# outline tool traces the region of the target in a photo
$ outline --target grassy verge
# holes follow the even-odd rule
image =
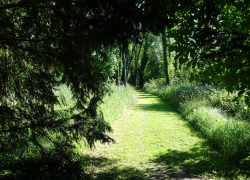
[[[103,100],[103,104],[100,107],[103,113],[105,121],[106,121],[109,123],[111,123],[117,119],[122,114],[125,109],[133,107],[133,104],[134,106],[136,100],[135,91],[129,86],[126,87],[122,86],[118,86],[112,85],[110,89],[111,89],[110,93],[105,96]]]
[[[124,109],[131,107],[134,105],[136,100],[135,91],[129,86],[123,87],[125,86],[120,86],[110,85],[109,91],[106,95],[103,100],[103,102],[100,106],[100,108],[103,114],[105,122],[111,123],[115,120],[123,113]],[[72,96],[70,89],[65,86],[60,86],[56,92],[57,95],[59,100],[59,105],[58,105],[54,108],[58,111],[66,109],[71,108],[75,105],[75,102]]]
[[[226,158],[229,159],[234,160],[237,162],[247,162],[247,157],[249,156],[250,148],[250,126],[249,122],[236,120],[235,116],[229,117],[224,109],[217,106],[213,103],[213,94],[210,87],[206,87],[195,84],[187,84],[173,85],[165,86],[162,82],[158,81],[153,81],[145,86],[145,90],[150,93],[152,93],[161,97],[166,101],[172,105],[175,109],[182,113],[191,126],[198,130],[206,138],[207,138],[211,146],[212,146]],[[220,102],[220,104],[225,104],[224,102]],[[249,115],[246,112],[245,115]]]

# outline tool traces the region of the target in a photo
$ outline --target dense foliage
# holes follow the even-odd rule
[[[176,58],[181,62],[187,62],[189,66],[193,67],[194,71],[193,75],[195,79],[198,79],[205,83],[213,83],[220,86],[225,87],[230,91],[238,90],[239,96],[245,96],[246,103],[250,103],[249,79],[250,75],[250,56],[249,52],[250,44],[250,28],[249,24],[250,18],[249,14],[250,10],[248,1],[221,1],[213,0],[211,1],[197,1],[192,8],[177,13],[179,17],[178,22],[168,33],[168,37],[173,37],[175,41],[172,44],[170,48],[177,52]]]

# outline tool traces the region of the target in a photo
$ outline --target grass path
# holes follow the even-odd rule
[[[178,113],[177,113],[167,104],[157,97],[137,90],[138,101],[133,110],[127,110],[121,119],[115,121],[112,125],[114,132],[110,135],[115,139],[116,143],[112,144],[97,144],[96,149],[89,153],[89,165],[86,170],[93,178],[100,179],[167,179],[171,178],[178,179],[196,179],[208,177],[214,177],[216,173],[220,173],[225,166],[225,161],[219,160],[219,156],[208,148],[204,139],[198,137],[191,129]]]

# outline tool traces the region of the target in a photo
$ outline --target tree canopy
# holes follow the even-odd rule
[[[197,1],[192,8],[190,8],[185,11],[179,11],[176,25],[169,31],[169,37],[173,37],[175,40],[170,50],[175,50],[177,54],[176,58],[181,62],[188,62],[188,64],[194,68],[196,78],[203,78],[203,82],[211,83],[211,82],[226,88],[231,91],[238,90],[240,95],[245,94],[248,105],[250,94],[249,89],[250,73],[249,69],[250,65],[250,56],[249,52],[250,44],[250,30],[250,15],[249,1],[221,1],[213,0],[211,1]]]

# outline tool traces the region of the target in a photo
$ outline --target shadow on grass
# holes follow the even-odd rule
[[[148,94],[141,90],[137,90],[137,97],[140,98],[158,98],[158,97],[152,94]]]
[[[175,110],[168,104],[161,99],[153,95],[148,94],[142,93],[144,94],[139,94],[138,97],[144,99],[144,98],[148,98],[157,99],[157,101],[155,102],[150,103],[146,104],[139,104],[135,107],[138,109],[140,109],[146,111],[153,111],[170,112],[175,112]]]
[[[85,156],[84,158],[85,168],[85,172],[88,176],[88,178],[93,179],[132,179],[145,179],[145,174],[139,170],[133,167],[128,167],[120,168],[117,164],[117,160],[110,159],[103,157],[97,157]]]
[[[215,152],[211,152],[208,148],[200,147],[202,146],[194,147],[188,151],[169,150],[165,153],[158,155],[152,162],[159,165],[158,172],[162,177],[165,173],[168,177],[175,178],[195,178],[203,176],[215,176],[227,178],[236,178],[240,175],[244,177],[249,177],[250,171],[247,169],[242,168],[239,164],[235,164],[234,162],[224,159],[222,156]]]
[[[132,167],[120,168],[116,160],[112,160],[102,157],[95,157],[85,156],[85,166],[90,169],[86,171],[87,173],[87,178],[94,179],[139,179],[180,179],[199,178],[197,179],[220,177],[228,179],[237,179],[241,174],[241,177],[245,178],[249,177],[250,173],[248,170],[242,170],[239,165],[224,159],[219,154],[208,149],[206,144],[201,144],[203,145],[198,145],[187,151],[167,150],[166,153],[160,154],[154,159],[151,162],[151,166],[144,172]]]
[[[19,160],[0,168],[0,179],[6,180],[21,179],[44,180],[57,180],[80,179],[129,179],[145,179],[145,174],[135,168],[130,167],[122,168],[117,167],[117,161],[102,157],[81,156],[77,156],[73,158],[68,156],[62,155],[61,157],[57,156],[49,157],[42,157],[30,158]]]
[[[147,98],[145,99],[150,98],[154,99],[152,98],[158,98],[152,95],[148,95],[140,94],[136,97],[141,98]]]
[[[171,107],[164,103],[158,102],[160,103],[145,104],[140,104],[135,107],[138,109],[140,109],[146,111],[153,111],[168,112],[174,112],[174,111]]]
[[[118,160],[109,159],[104,157],[80,156],[71,156],[65,155],[36,158],[23,159],[12,164],[5,168],[11,173],[4,175],[0,175],[0,179],[30,179],[34,180],[41,179],[63,179],[112,179],[139,179],[173,179],[196,178],[204,178],[204,174],[212,177],[216,176],[230,179],[235,178],[240,174],[244,177],[249,177],[249,170],[240,170],[240,167],[232,162],[225,160],[217,152],[212,152],[204,145],[200,145],[187,151],[168,150],[164,153],[159,155],[151,161],[151,165],[146,171],[141,171],[133,167],[120,167],[118,161]],[[0,174],[4,169],[0,168]]]

